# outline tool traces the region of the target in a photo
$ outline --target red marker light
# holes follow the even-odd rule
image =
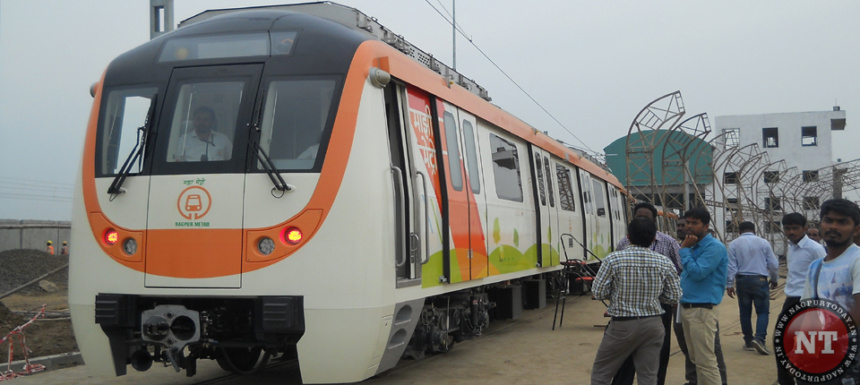
[[[113,246],[118,240],[118,233],[116,230],[110,229],[104,233],[104,242],[109,246]]]
[[[286,230],[284,234],[284,239],[288,244],[292,245],[296,245],[301,242],[303,236],[302,231],[295,227],[291,227]]]

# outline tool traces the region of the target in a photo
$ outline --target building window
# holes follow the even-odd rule
[[[778,147],[778,127],[772,127],[770,128],[763,128],[763,146],[766,148],[774,148]]]
[[[771,184],[778,183],[779,181],[779,171],[764,171],[764,182],[767,184]]]
[[[730,234],[735,234],[739,233],[739,226],[737,222],[729,220],[728,221],[727,219],[725,229],[726,227],[726,232]]]
[[[722,129],[723,133],[725,142],[725,148],[737,147],[739,144],[739,128],[730,128],[726,129]]]
[[[726,172],[724,175],[724,183],[727,184],[737,184],[738,182],[738,173],[736,172]]]
[[[765,206],[766,210],[771,211],[777,211],[781,210],[780,198],[776,197],[766,197],[765,200]]]
[[[802,135],[801,142],[802,146],[817,146],[817,127],[813,126],[807,127],[802,127]]]
[[[811,182],[818,181],[819,179],[819,171],[817,170],[803,170],[802,173],[803,182]]]
[[[778,233],[782,232],[781,227],[779,223],[775,221],[767,221],[766,224],[766,232],[769,233]]]
[[[820,202],[819,197],[804,197],[803,200],[803,209],[806,210],[816,210],[820,209]]]

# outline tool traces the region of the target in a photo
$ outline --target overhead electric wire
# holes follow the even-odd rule
[[[27,200],[50,201],[71,202],[74,188],[72,184],[66,184],[47,181],[10,177],[0,176],[0,198],[5,199]]]
[[[509,75],[484,52],[477,45],[472,38],[468,37],[459,26],[450,20],[429,1],[431,0],[425,0],[429,6],[435,10],[439,15],[459,33],[480,53],[534,103],[553,120],[589,151],[598,156],[600,153],[592,149],[561,122],[540,103],[533,97]],[[440,4],[440,5],[450,17],[450,13]]]

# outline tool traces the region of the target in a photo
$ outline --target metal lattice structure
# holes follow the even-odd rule
[[[654,197],[658,190],[658,184],[654,167],[655,150],[663,137],[657,132],[664,127],[672,127],[686,113],[680,91],[676,91],[657,98],[643,108],[632,122],[628,132],[625,150],[626,160],[626,187],[629,193],[640,200],[644,200],[654,203]]]

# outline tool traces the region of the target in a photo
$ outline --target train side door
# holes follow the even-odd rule
[[[601,258],[610,253],[613,247],[612,242],[612,228],[610,220],[610,210],[608,204],[608,196],[605,182],[597,178],[591,177],[594,211],[595,216],[594,221],[595,225],[594,230],[591,235],[591,251]]]
[[[558,198],[558,207],[559,229],[557,237],[561,241],[567,242],[562,246],[567,255],[567,259],[585,259],[584,250],[571,238],[567,237],[561,238],[562,234],[569,234],[581,241],[584,233],[584,218],[580,188],[577,183],[577,178],[576,169],[572,172],[570,167],[565,164],[555,163],[555,169],[557,184]]]
[[[581,241],[586,249],[585,253],[586,259],[593,258],[589,252],[594,252],[594,245],[592,240],[599,231],[597,224],[593,198],[593,187],[590,174],[586,171],[579,169],[579,179],[578,177],[581,194],[584,217],[583,239]]]
[[[404,108],[404,114],[408,117],[403,127],[406,132],[404,139],[408,142],[407,153],[410,166],[413,171],[413,227],[418,239],[413,238],[410,244],[416,251],[416,272],[412,273],[402,267],[398,269],[398,280],[407,280],[414,275],[416,278],[420,277],[422,287],[439,286],[444,276],[444,242],[442,210],[444,206],[437,153],[437,139],[433,121],[434,117],[431,98],[427,93],[406,85]]]
[[[425,211],[428,207],[426,188],[428,181],[426,171],[416,138],[416,132],[409,129],[410,125],[406,119],[409,115],[404,85],[392,81],[384,90],[385,100],[385,108],[391,166],[391,174],[395,191],[395,225],[397,237],[395,265],[398,288],[420,284],[421,274],[421,262],[426,261],[428,236]]]
[[[616,187],[610,184],[606,184],[609,190],[610,206],[610,213],[613,232],[612,246],[617,245],[620,240],[626,236],[626,222],[623,218],[627,216],[622,213],[626,210],[623,204],[621,193]]]
[[[535,203],[538,220],[536,229],[538,258],[537,266],[551,266],[558,263],[558,257],[557,250],[558,244],[556,231],[558,226],[558,214],[556,210],[556,203],[554,179],[550,164],[548,153],[536,147],[532,147],[532,159],[531,163],[536,182],[535,187],[537,194]]]
[[[486,276],[486,247],[484,242],[480,216],[470,184],[469,175],[465,166],[466,155],[464,151],[460,112],[456,107],[446,102],[440,102],[439,114],[442,121],[440,125],[441,143],[443,150],[442,160],[446,178],[447,212],[443,214],[447,217],[448,230],[450,238],[447,262],[444,266],[444,273],[450,284]],[[471,270],[476,253],[479,259],[474,261],[475,271]]]
[[[486,233],[487,225],[486,207],[487,203],[486,193],[483,187],[484,183],[483,172],[480,161],[478,126],[475,117],[467,112],[460,110],[459,115],[461,127],[461,145],[464,161],[466,180],[466,195],[469,200],[469,246],[471,258],[471,279],[487,277],[490,273],[487,248],[487,237]]]

